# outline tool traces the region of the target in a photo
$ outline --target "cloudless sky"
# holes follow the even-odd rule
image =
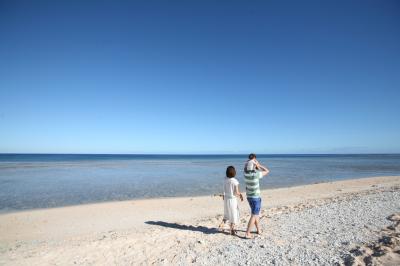
[[[400,1],[348,1],[141,1],[0,1],[0,152],[57,153],[365,153],[400,153]]]

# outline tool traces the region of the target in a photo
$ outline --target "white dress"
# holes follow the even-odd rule
[[[224,184],[224,220],[234,224],[238,224],[239,222],[239,212],[237,198],[234,194],[234,187],[239,185],[239,181],[235,178],[231,178],[225,177]]]

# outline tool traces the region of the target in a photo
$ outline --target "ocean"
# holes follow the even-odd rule
[[[222,192],[222,184],[227,166],[232,165],[236,168],[241,190],[245,190],[243,179],[243,167],[248,155],[110,155],[36,154],[0,154],[0,213],[30,209],[55,207],[98,202],[148,198],[188,196],[211,195]],[[257,159],[270,169],[270,174],[261,181],[261,187],[265,189],[356,178],[389,175],[400,175],[400,154],[338,155],[316,155],[258,155]]]

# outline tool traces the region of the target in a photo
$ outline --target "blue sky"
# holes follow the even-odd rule
[[[115,1],[0,1],[0,152],[59,153],[246,153],[250,151],[260,153],[375,153],[400,152],[400,2],[388,1],[149,1],[137,2]]]

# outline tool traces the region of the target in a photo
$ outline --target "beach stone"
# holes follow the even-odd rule
[[[400,231],[400,221],[398,222],[397,222],[395,226],[395,231],[397,231],[395,232]]]
[[[374,250],[374,254],[373,252],[372,256],[377,257],[379,257],[385,255],[386,252],[380,247],[379,248],[375,248]]]
[[[396,231],[396,226],[395,225],[391,225],[386,228],[392,231]]]
[[[355,256],[359,256],[363,255],[363,253],[359,248],[355,248],[351,250],[350,249],[350,253],[351,253]]]
[[[391,221],[400,221],[400,214],[393,214],[389,216],[386,218]]]
[[[363,260],[366,266],[372,266],[373,264],[373,260],[371,256],[366,256]]]
[[[379,239],[379,242],[385,245],[390,246],[394,244],[393,237],[387,236],[383,236],[383,237]]]

